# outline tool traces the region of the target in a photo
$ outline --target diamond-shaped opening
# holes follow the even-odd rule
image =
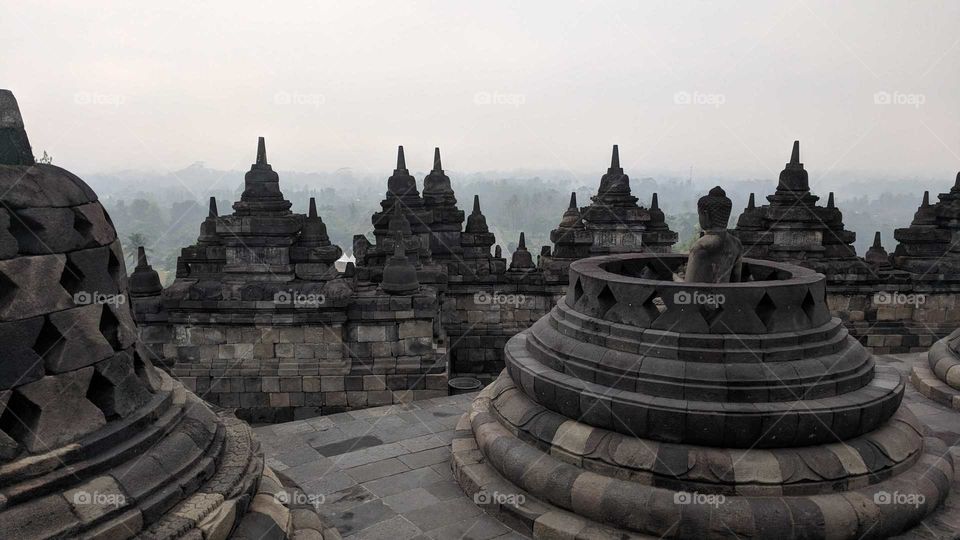
[[[617,304],[617,299],[607,283],[603,288],[597,297],[599,311],[599,315],[601,318],[611,309]]]
[[[582,296],[584,292],[582,284],[579,278],[577,278],[574,285],[574,294],[573,298],[574,302],[578,301]]]
[[[755,312],[758,317],[770,331],[776,309],[776,306],[767,293],[764,294],[760,301],[755,308]]]
[[[37,241],[37,237],[45,230],[43,223],[23,214],[12,212],[9,230],[20,246],[29,245],[35,245]]]
[[[61,273],[59,282],[66,292],[72,297],[79,292],[84,278],[85,277],[82,271],[68,258]]]
[[[108,272],[114,281],[114,282],[119,283],[121,278],[125,272],[122,263],[111,248],[110,248],[108,259]]]
[[[813,322],[814,317],[815,313],[816,303],[812,293],[808,290],[801,304],[801,308],[807,317],[810,322]]]
[[[134,371],[137,377],[146,384],[146,388],[151,392],[156,392],[153,383],[155,375],[153,371],[155,368],[150,360],[140,354],[140,347],[136,347],[133,352],[133,359]],[[162,364],[162,359],[158,359]]]
[[[723,310],[722,304],[704,304],[700,306],[700,312],[708,326],[712,327],[717,318],[722,314]]]
[[[112,382],[97,371],[94,371],[86,395],[87,399],[100,409],[108,420],[114,419],[120,416],[116,409],[115,399],[116,391],[116,387]]]
[[[15,295],[17,287],[16,284],[0,271],[0,310],[4,309],[12,302]]]
[[[11,396],[3,413],[0,417],[0,430],[11,436],[14,440],[21,442],[28,436],[36,431],[41,412],[41,408],[20,394],[21,393],[14,391]]]
[[[56,358],[61,352],[65,345],[63,336],[54,324],[47,317],[34,343],[31,347],[38,357],[42,358],[46,361],[49,358]]]
[[[115,350],[121,349],[120,340],[120,323],[108,305],[102,305],[101,319],[99,325],[99,330],[102,334]]]
[[[93,225],[82,212],[75,208],[74,211],[74,222],[73,227],[80,235],[85,240],[89,239],[92,233]]]

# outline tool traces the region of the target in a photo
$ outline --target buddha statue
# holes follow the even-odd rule
[[[740,280],[743,247],[740,241],[727,230],[728,222],[732,207],[732,203],[722,188],[716,186],[705,196],[700,198],[697,205],[700,224],[703,231],[702,235],[690,249],[684,282],[705,282],[710,283],[735,282]]]

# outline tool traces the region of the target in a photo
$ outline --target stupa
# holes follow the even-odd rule
[[[909,227],[896,229],[893,237],[899,242],[893,257],[893,263],[897,268],[923,275],[951,275],[952,280],[956,279],[956,274],[960,274],[960,249],[957,245],[957,236],[960,231],[960,174],[958,172],[954,186],[948,192],[939,194],[937,203],[931,205],[928,192],[924,192],[923,200]]]
[[[56,165],[35,163],[17,103],[10,91],[0,89],[0,220],[4,224],[0,246],[0,342],[3,346],[0,393],[0,539],[75,538],[287,538],[295,535],[340,538],[335,530],[325,530],[314,511],[285,504],[277,494],[286,488],[266,466],[249,426],[233,417],[216,414],[197,396],[152,364],[149,355],[139,342],[129,303],[130,294],[154,294],[160,285],[141,251],[129,292],[121,246],[112,223],[94,193],[81,179]]]
[[[801,264],[830,275],[861,272],[866,274],[870,270],[856,255],[853,245],[856,236],[854,232],[846,230],[842,220],[842,214],[835,204],[833,194],[829,194],[826,206],[817,205],[819,198],[810,191],[808,174],[800,160],[800,142],[795,140],[790,159],[781,173],[775,193],[767,197],[769,204],[757,207],[752,193],[747,207],[739,219],[734,233],[740,238],[746,250],[745,256]]]
[[[957,410],[960,410],[960,328],[951,334],[935,343],[930,349],[927,355],[927,362],[914,364],[911,371],[911,379],[917,389],[929,398]]]
[[[618,145],[613,145],[610,167],[602,177],[597,194],[591,198],[591,204],[580,209],[581,216],[593,237],[592,254],[602,254],[643,251],[669,253],[673,244],[677,242],[677,234],[669,230],[659,213],[652,219],[651,212],[637,204],[638,198],[631,193],[629,177],[621,166]]]
[[[579,260],[570,265],[569,288],[551,312],[505,345],[506,369],[495,382],[482,391],[461,421],[453,446],[454,474],[463,489],[490,512],[536,538],[828,538],[839,539],[888,538],[915,525],[945,501],[955,470],[944,441],[925,435],[924,427],[901,402],[906,384],[895,368],[879,365],[827,309],[824,275],[797,265],[743,258],[736,273],[726,270],[737,254],[711,249],[721,241],[706,239],[696,266],[712,267],[718,283],[675,280],[680,267],[691,267],[685,255],[615,254]],[[719,223],[724,207],[701,199],[699,210],[709,223]]]

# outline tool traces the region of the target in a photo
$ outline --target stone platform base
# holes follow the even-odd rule
[[[851,538],[886,538],[913,527],[905,538],[950,538],[929,534],[930,522],[946,531],[960,515],[950,504],[940,507],[955,480],[951,456],[941,440],[925,436],[918,447],[901,434],[918,429],[914,416],[905,409],[881,429],[859,441],[797,449],[745,452],[731,464],[721,455],[728,450],[661,444],[644,453],[632,446],[651,443],[640,439],[615,441],[617,435],[570,420],[554,426],[536,406],[517,398],[509,379],[504,378],[479,394],[472,411],[462,418],[453,445],[453,470],[459,485],[483,507],[514,528],[536,538]],[[677,485],[669,485],[673,476],[685,479]]]
[[[939,379],[930,368],[919,363],[912,368],[910,379],[916,389],[923,395],[932,400],[950,407],[956,410],[960,411],[960,391],[948,385]]]

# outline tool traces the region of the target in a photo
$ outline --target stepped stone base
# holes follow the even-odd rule
[[[923,428],[905,407],[877,431],[843,443],[801,448],[745,451],[663,443],[624,436],[561,417],[528,400],[505,375],[482,392],[458,426],[458,436],[453,442],[453,467],[456,479],[465,492],[506,523],[537,538],[886,538],[914,527],[905,538],[932,538],[919,523],[953,524],[959,514],[953,505],[941,507],[954,481],[953,458],[941,440],[923,436]]]

